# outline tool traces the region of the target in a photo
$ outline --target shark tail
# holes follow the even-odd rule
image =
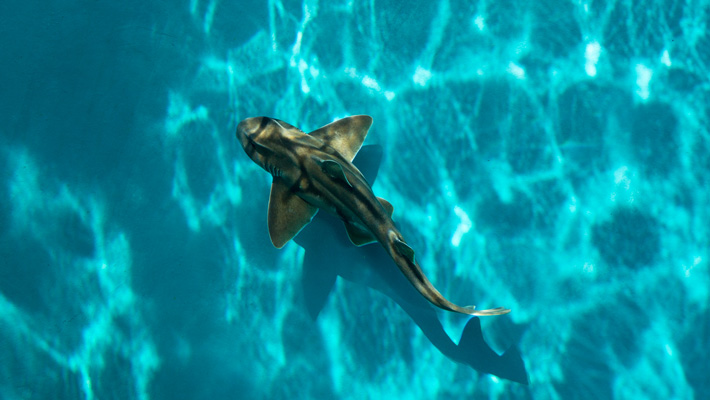
[[[527,385],[529,381],[525,366],[519,351],[514,347],[509,348],[501,355],[499,355],[489,347],[483,337],[479,318],[474,317],[468,321],[463,331],[458,347],[466,363],[479,371],[487,373],[512,381]]]
[[[488,316],[501,315],[505,314],[510,313],[511,310],[503,307],[499,307],[490,309],[478,310],[473,306],[467,306],[463,308],[465,313],[469,315],[478,316]]]
[[[401,235],[394,229],[390,229],[387,233],[387,239],[391,242],[393,250],[390,250],[404,259],[399,262],[393,254],[395,261],[402,272],[420,293],[429,301],[436,306],[442,309],[468,315],[477,316],[486,316],[501,315],[509,313],[512,310],[500,307],[489,309],[477,310],[475,306],[470,306],[462,307],[455,304],[445,298],[431,283],[415,260],[415,255],[414,250],[401,239]]]

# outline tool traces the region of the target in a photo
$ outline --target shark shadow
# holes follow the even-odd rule
[[[370,287],[390,297],[412,318],[432,344],[444,355],[455,362],[467,365],[477,371],[527,385],[528,378],[524,363],[518,350],[512,346],[500,356],[490,348],[483,337],[479,318],[474,316],[467,323],[458,344],[454,343],[444,329],[434,308],[408,281],[406,277],[393,265],[388,255],[381,247],[370,245],[355,247],[342,228],[342,220],[328,213],[320,213],[298,233],[294,240],[305,250],[303,265],[302,285],[307,309],[314,321],[322,309],[338,276],[349,281]],[[380,146],[362,146],[353,162],[369,183],[373,184],[377,174],[382,154]]]

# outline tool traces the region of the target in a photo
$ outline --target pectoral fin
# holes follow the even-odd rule
[[[318,208],[311,205],[289,191],[288,187],[279,179],[274,179],[271,189],[268,210],[268,225],[270,237],[273,244],[276,248],[281,248],[294,237],[295,237],[302,228],[309,223],[318,210]]]
[[[375,237],[368,231],[357,226],[351,223],[346,222],[345,225],[348,236],[350,240],[353,244],[357,246],[361,246],[372,243],[377,241]]]
[[[317,137],[340,153],[347,161],[352,161],[362,145],[372,123],[372,117],[365,115],[358,115],[341,119],[320,128],[308,134],[311,136]]]

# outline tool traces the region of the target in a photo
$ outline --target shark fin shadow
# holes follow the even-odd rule
[[[320,265],[320,262],[311,262],[308,258],[308,251],[304,257],[302,277],[302,285],[305,303],[309,316],[315,321],[323,308],[332,289],[335,283],[337,276],[335,269],[331,267]]]

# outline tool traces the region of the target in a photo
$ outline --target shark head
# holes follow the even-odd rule
[[[285,170],[294,165],[294,161],[283,156],[290,153],[283,148],[288,146],[287,142],[284,138],[291,138],[305,134],[291,125],[279,120],[267,117],[254,117],[248,118],[240,122],[237,127],[237,137],[248,156],[258,165],[275,177],[279,177],[283,176]]]

